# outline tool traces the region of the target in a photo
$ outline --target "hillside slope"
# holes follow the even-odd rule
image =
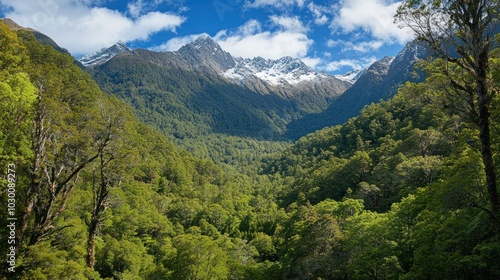
[[[192,137],[192,134],[220,133],[255,138],[278,138],[285,133],[286,124],[298,119],[309,113],[319,112],[327,107],[329,103],[346,90],[351,84],[339,80],[332,76],[317,73],[309,69],[299,60],[286,58],[276,61],[234,59],[230,54],[222,50],[218,44],[207,36],[202,36],[193,42],[184,46],[178,52],[154,52],[140,49],[121,53],[105,64],[94,68],[94,75],[98,83],[108,92],[116,94],[138,109],[139,116],[148,122],[153,124],[149,118],[154,114],[160,123],[156,124],[162,130],[179,138]],[[271,78],[279,80],[283,82],[274,82]],[[158,119],[160,115],[164,115],[163,120]],[[152,104],[147,106],[138,103]],[[301,77],[309,77],[302,81]]]
[[[344,123],[350,118],[357,116],[363,107],[372,103],[377,103],[382,100],[386,100],[391,97],[396,93],[399,86],[408,81],[417,82],[423,80],[422,73],[416,74],[414,67],[416,62],[429,56],[428,52],[421,44],[414,42],[410,42],[405,47],[396,57],[386,57],[372,64],[345,93],[331,103],[327,109],[318,114],[312,114],[289,124],[287,130],[287,136],[293,139],[297,139],[308,133],[330,126]]]

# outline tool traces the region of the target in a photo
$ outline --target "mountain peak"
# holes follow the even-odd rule
[[[205,34],[201,35],[193,42],[198,43],[208,42],[212,43],[211,42],[215,43],[215,41],[209,36]]]
[[[120,40],[113,46],[119,45],[117,46],[125,46],[127,49],[128,47],[125,42],[124,42]]]
[[[201,35],[194,41],[182,47],[179,51],[185,50],[187,48],[194,48],[199,50],[203,52],[211,52],[215,51],[219,52],[223,52],[222,48],[221,48],[217,42],[213,40],[210,36],[206,35]]]
[[[87,67],[94,67],[105,63],[115,56],[121,53],[132,50],[122,41],[119,41],[112,46],[108,48],[103,48],[99,51],[82,57],[77,60]]]
[[[205,35],[201,35],[194,41],[180,48],[178,52],[181,56],[193,65],[204,66],[219,72],[223,72],[235,66],[235,62],[232,56],[221,48],[220,45],[209,36]]]
[[[395,58],[395,57],[390,56],[386,56],[383,58],[375,62],[370,66],[368,68],[366,72],[373,73],[380,76],[384,76],[388,74],[389,69]]]
[[[111,50],[120,53],[126,51],[128,51],[132,50],[126,45],[126,43],[120,40],[112,46],[106,49],[102,49],[105,50]]]
[[[1,21],[10,28],[9,29],[13,30],[14,31],[20,30],[35,31],[34,29],[28,28],[23,27],[18,24],[13,20],[9,18],[5,18],[1,19]]]
[[[277,60],[275,66],[274,64],[274,68],[278,69],[282,72],[305,72],[303,73],[311,72],[311,69],[301,60],[297,58],[293,58],[289,56],[285,56]]]

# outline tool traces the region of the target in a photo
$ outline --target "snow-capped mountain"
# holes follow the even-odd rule
[[[261,57],[251,58],[246,58],[234,57],[229,53],[225,51],[210,36],[202,35],[192,42],[181,47],[178,51],[172,52],[164,52],[164,57],[160,59],[156,59],[156,63],[174,66],[182,66],[187,67],[197,71],[206,71],[214,73],[224,77],[230,82],[249,85],[254,88],[251,84],[267,84],[274,87],[293,86],[307,82],[317,83],[321,81],[328,80],[329,86],[336,82],[352,84],[355,78],[337,77],[312,70],[299,59],[290,57],[283,57],[277,60],[267,59]],[[132,50],[121,41],[108,48],[104,48],[100,51],[82,57],[77,60],[87,67],[95,67],[103,64],[110,60],[117,55]],[[343,85],[335,90],[337,94],[349,87],[349,85]],[[141,53],[144,55],[141,51],[134,51],[136,54]]]
[[[110,61],[94,68],[93,74],[102,87],[108,88],[129,102],[135,104],[143,104],[143,112],[157,119],[179,140],[190,136],[189,131],[217,132],[232,135],[242,135],[264,139],[279,137],[285,133],[288,123],[301,118],[308,114],[321,112],[352,85],[348,82],[342,81],[331,75],[314,71],[305,65],[301,60],[289,57],[285,57],[275,60],[259,58],[247,59],[233,57],[230,53],[223,50],[214,40],[207,36],[203,36],[175,51],[158,52],[142,49],[128,51],[114,57]],[[131,77],[146,77],[143,79],[132,79]]]
[[[215,72],[232,82],[241,83],[255,82],[259,80],[274,86],[283,86],[296,85],[302,82],[312,81],[318,78],[334,78],[333,76],[314,71],[307,66],[299,58],[285,57],[275,60],[258,57],[252,59],[248,58],[233,57],[231,54],[225,51],[209,36],[203,35],[198,38],[193,42],[182,47],[175,53],[179,55],[195,69]]]
[[[87,67],[94,67],[105,63],[111,59],[115,56],[121,53],[131,50],[124,42],[120,41],[108,48],[104,48],[99,51],[82,57],[77,60]]]
[[[261,57],[257,57],[252,59],[244,58],[235,58],[236,63],[235,67],[228,70],[223,75],[229,79],[242,81],[251,77],[256,77],[275,86],[285,85],[283,84],[295,85],[307,81],[311,81],[322,76],[324,79],[328,75],[314,71],[305,65],[300,59],[288,57],[284,57],[277,60],[265,59]]]
[[[203,36],[174,52],[158,52],[142,49],[131,50],[122,42],[78,59],[82,65],[93,68],[92,73],[99,84],[132,104],[144,104],[145,119],[158,119],[179,139],[190,136],[185,126],[199,128],[207,131],[261,138],[277,136],[294,139],[320,128],[339,123],[354,115],[366,104],[390,97],[400,83],[410,80],[413,65],[425,52],[420,45],[410,43],[396,58],[387,57],[376,63],[363,72],[346,74],[341,77],[314,71],[305,65],[300,59],[285,57],[275,60],[260,58],[246,59],[233,57],[208,36]],[[37,40],[64,51],[48,37],[33,30]],[[22,28],[11,22],[9,27],[16,29]],[[148,79],[130,79],[141,75]]]

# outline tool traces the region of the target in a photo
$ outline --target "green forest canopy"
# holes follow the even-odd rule
[[[31,33],[23,31],[15,33],[0,23],[0,105],[2,109],[0,144],[2,173],[10,163],[16,164],[16,273],[7,272],[8,262],[2,262],[2,277],[24,279],[424,279],[497,279],[500,275],[500,243],[498,230],[488,214],[491,205],[487,193],[477,125],[465,117],[459,107],[451,105],[440,70],[446,64],[441,59],[424,64],[429,77],[424,83],[404,85],[393,99],[366,107],[359,116],[342,125],[324,129],[299,140],[277,157],[266,160],[262,173],[227,171],[208,160],[201,160],[178,148],[157,131],[138,121],[130,108],[117,98],[103,94],[90,76],[73,64],[73,58],[37,42]],[[497,51],[492,53],[492,87],[498,90],[500,62]],[[1,255],[7,256],[8,227],[1,227]],[[496,95],[491,104],[493,128],[498,124],[499,101]],[[498,163],[499,133],[492,129],[492,154]],[[7,208],[7,195],[1,195],[2,210]],[[1,211],[0,220],[7,221],[7,211]],[[1,185],[7,185],[7,177],[4,172]]]

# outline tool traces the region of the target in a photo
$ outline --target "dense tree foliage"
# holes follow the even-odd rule
[[[0,156],[2,185],[8,184],[7,165],[16,164],[16,195],[15,272],[8,272],[9,262],[1,262],[1,279],[411,279],[496,279],[500,277],[500,235],[491,216],[491,205],[482,152],[481,134],[474,119],[466,118],[462,100],[450,98],[446,85],[450,79],[440,71],[449,64],[441,60],[431,60],[421,63],[428,77],[423,83],[406,83],[392,99],[365,107],[358,116],[341,125],[324,129],[300,139],[277,156],[266,158],[262,166],[255,164],[274,150],[272,141],[258,143],[240,136],[207,138],[221,147],[210,151],[190,141],[185,145],[211,154],[202,160],[177,147],[160,131],[137,120],[135,111],[117,97],[103,93],[89,75],[76,66],[70,56],[38,42],[30,32],[13,32],[0,23],[0,107]],[[500,84],[500,60],[498,50],[491,51],[491,90],[497,91]],[[499,126],[500,101],[496,94],[491,101],[491,128]],[[491,129],[491,149],[494,162],[498,162],[500,133]],[[9,228],[1,226],[0,254],[7,257]],[[0,204],[3,210],[9,207],[7,191],[3,188]],[[453,76],[463,82],[473,78],[455,69]],[[10,214],[4,210],[0,215],[3,225]],[[242,162],[248,161],[243,167],[226,168]],[[276,151],[286,147],[278,142]],[[240,147],[253,153],[240,152]]]
[[[320,265],[324,258],[316,257],[314,263],[320,267],[340,268],[328,275],[312,266],[306,272],[297,270],[303,256],[295,256],[295,262],[286,263],[285,253],[282,260],[291,278],[307,279],[310,275],[328,279],[346,278],[365,279],[492,279],[499,277],[499,267],[495,260],[498,256],[500,242],[495,220],[491,218],[491,204],[481,150],[480,132],[474,120],[464,118],[462,108],[450,105],[449,92],[442,86],[448,79],[438,72],[446,63],[441,60],[422,63],[430,78],[419,84],[406,84],[391,100],[365,107],[359,116],[340,126],[325,129],[301,139],[268,166],[266,171],[281,177],[286,186],[279,197],[279,204],[295,216],[307,209],[331,209],[326,213],[333,213],[334,220],[330,222],[330,226],[340,225],[339,244],[328,258],[331,264]],[[494,159],[498,157],[498,132],[492,132],[492,148]],[[498,115],[498,96],[491,101],[492,116]],[[284,228],[296,228],[307,223],[307,218],[301,216],[299,224],[288,225]],[[336,212],[344,202],[350,206],[348,214]],[[493,68],[498,67],[497,53],[493,52]],[[286,252],[296,252],[299,247],[293,245]],[[496,127],[498,119],[493,116],[491,126]],[[307,241],[309,248],[313,251],[312,242]],[[305,238],[305,234],[300,234],[294,238]],[[498,86],[498,80],[494,79],[493,84]],[[315,234],[307,232],[308,237]]]
[[[282,135],[286,129],[286,124],[310,111],[318,111],[327,105],[310,108],[301,108],[310,103],[280,97],[273,94],[261,94],[236,84],[229,84],[219,76],[209,73],[196,72],[181,68],[156,64],[139,57],[131,55],[119,57],[93,70],[95,80],[105,92],[113,94],[124,100],[134,108],[136,114],[142,121],[159,129],[172,141],[200,158],[208,159],[227,166],[239,166],[241,171],[259,161],[266,155],[282,151],[288,144]]]
[[[6,262],[2,262],[2,276],[24,279],[87,279],[114,278],[185,279],[186,274],[195,279],[234,278],[233,274],[242,275],[264,275],[269,263],[258,263],[259,253],[254,245],[248,245],[248,240],[261,232],[273,235],[276,217],[284,215],[273,202],[273,183],[266,177],[251,178],[247,176],[227,173],[210,161],[197,159],[187,152],[178,149],[160,133],[136,120],[129,107],[117,99],[103,94],[89,76],[73,63],[73,58],[37,41],[31,33],[23,31],[15,34],[2,24],[0,37],[3,41],[1,54],[2,76],[1,83],[2,129],[1,140],[2,184],[7,185],[7,164],[16,164],[16,258],[15,273],[8,273]],[[3,245],[8,244],[9,229],[5,226],[1,228]],[[3,209],[7,209],[8,202],[6,194],[1,201]],[[10,246],[1,245],[2,255],[6,256]],[[7,221],[7,212],[2,212],[2,221]],[[260,246],[263,253],[269,248]],[[199,248],[203,253],[195,255]]]

